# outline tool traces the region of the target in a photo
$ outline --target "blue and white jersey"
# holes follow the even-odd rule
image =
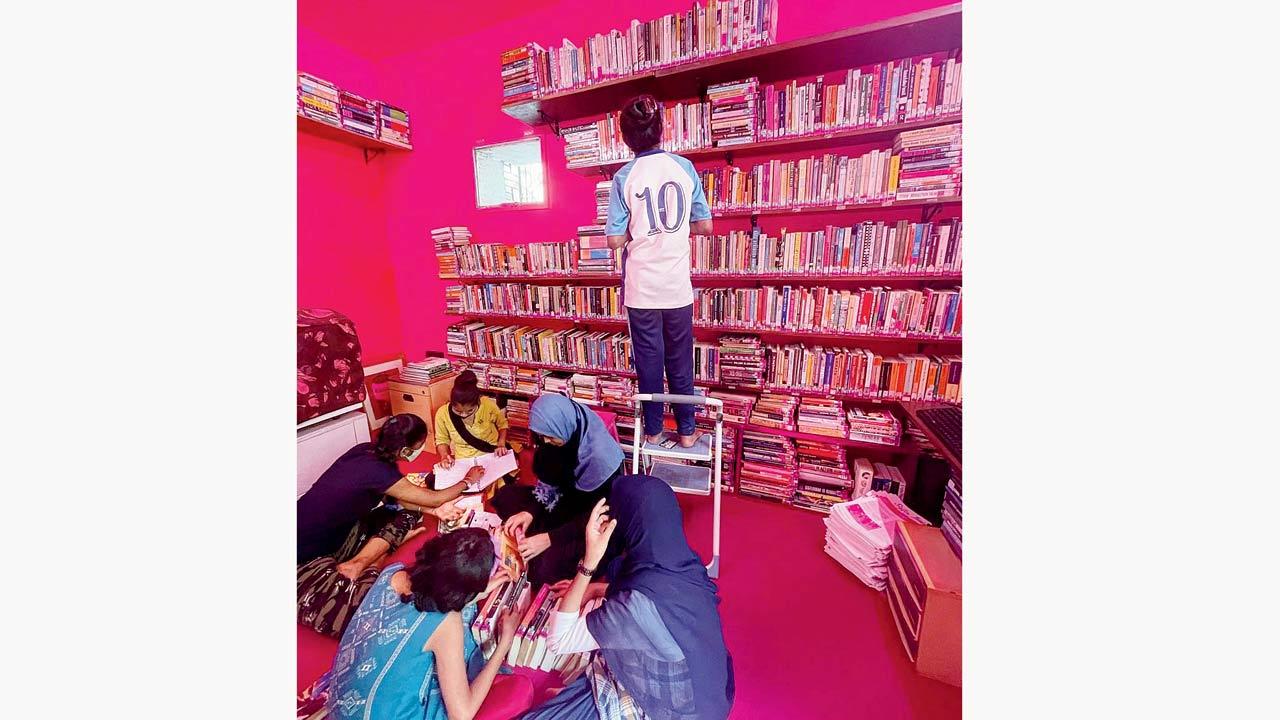
[[[672,309],[692,304],[694,298],[690,275],[690,222],[710,219],[711,214],[699,176],[690,161],[678,155],[655,149],[641,154],[621,168],[613,177],[606,234],[611,236],[630,235],[630,242],[625,246],[623,258],[623,302],[625,306],[640,309]]]

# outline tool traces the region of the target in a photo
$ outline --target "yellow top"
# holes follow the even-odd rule
[[[503,412],[492,398],[481,397],[479,406],[474,414],[464,421],[467,430],[477,439],[496,444],[500,430],[508,428],[508,423]],[[436,445],[449,445],[455,457],[460,458],[474,457],[485,453],[468,444],[457,432],[449,415],[449,404],[445,403],[438,408],[435,415]]]

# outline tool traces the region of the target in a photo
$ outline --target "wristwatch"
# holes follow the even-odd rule
[[[584,564],[580,562],[577,566],[577,573],[584,576],[589,578],[594,575],[596,570],[593,568],[587,568]]]

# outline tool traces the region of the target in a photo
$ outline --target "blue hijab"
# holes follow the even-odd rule
[[[585,406],[559,394],[543,394],[535,400],[530,409],[529,429],[535,433],[564,440],[568,446],[577,445],[577,455],[573,473],[574,485],[579,491],[590,492],[596,490],[610,478],[623,462],[624,456],[618,441],[613,438],[598,415]]]
[[[624,475],[615,480],[608,499],[609,515],[619,521],[610,545],[617,544],[623,555],[612,562],[607,598],[626,591],[638,591],[653,603],[664,625],[685,656],[679,663],[665,663],[655,658],[635,658],[633,653],[609,647],[606,627],[592,620],[596,613],[587,615],[588,628],[600,642],[607,666],[651,718],[660,719],[723,720],[728,717],[735,693],[732,660],[726,648],[718,610],[717,587],[708,576],[702,561],[688,544],[675,494],[665,482],[649,475]],[[692,698],[683,692],[691,684]],[[662,682],[663,677],[681,682]]]

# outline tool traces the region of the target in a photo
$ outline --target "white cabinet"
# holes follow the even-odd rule
[[[340,456],[355,445],[370,440],[369,426],[364,411],[356,410],[297,431],[297,496],[301,497],[328,468]]]

